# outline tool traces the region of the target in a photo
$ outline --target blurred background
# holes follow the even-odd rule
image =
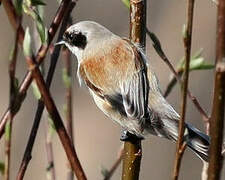
[[[120,138],[120,127],[112,122],[101,112],[97,108],[84,87],[79,87],[76,77],[76,72],[77,64],[73,56],[73,102],[74,134],[75,144],[78,155],[82,165],[87,175],[88,179],[97,180],[102,179],[101,171],[101,167],[110,168],[114,162],[121,145]],[[161,42],[163,48],[168,57],[174,65],[183,57],[184,51],[182,39],[182,28],[185,21],[186,4],[185,0],[153,0],[148,1],[147,12],[147,23],[149,28],[157,35]],[[86,20],[93,20],[105,26],[113,32],[121,36],[129,37],[129,11],[120,0],[114,1],[97,0],[93,1],[83,0],[79,0],[72,14],[75,22]],[[140,180],[154,179],[159,180],[170,179],[174,162],[175,148],[175,144],[165,139],[151,136],[143,142],[143,155],[140,176]],[[215,56],[216,22],[216,5],[209,0],[196,0],[193,33],[192,52],[195,52],[201,48],[204,48],[203,55],[207,62],[214,63]],[[15,179],[26,146],[37,105],[37,101],[33,95],[32,90],[29,89],[27,97],[22,106],[20,111],[16,116],[13,123],[11,167],[11,179]],[[2,116],[8,105],[9,88],[8,67],[9,52],[12,48],[14,41],[14,31],[9,23],[3,7],[0,7],[0,20],[1,24],[0,33],[1,38],[0,45],[0,80],[1,84],[0,91],[0,115]],[[47,166],[45,143],[45,128],[46,118],[43,117],[33,151],[32,158],[25,175],[25,180],[35,180],[46,179],[46,164]],[[211,110],[213,79],[213,70],[191,72],[189,87],[191,91],[198,99],[203,107],[209,114]],[[184,155],[181,168],[180,179],[185,180],[191,179],[196,180],[200,179],[202,164],[200,160],[188,149]],[[149,65],[153,67],[159,79],[162,91],[164,91],[169,80],[170,72],[168,68],[159,57],[151,46],[149,38],[147,36],[147,55],[149,59]],[[51,89],[52,94],[58,107],[63,117],[63,105],[65,102],[65,88],[62,81],[62,72],[63,62],[59,61]],[[55,163],[57,179],[66,179],[66,156],[56,133],[53,138]],[[188,102],[186,120],[204,131],[204,126],[200,115],[189,99]],[[57,1],[48,1],[45,10],[45,23],[48,28],[58,6]],[[177,85],[167,99],[179,113],[180,111],[180,89]],[[17,73],[17,77],[22,81],[27,68],[23,55],[20,53],[18,58]],[[0,140],[0,161],[4,161],[4,139]],[[112,178],[114,180],[120,179],[121,175],[121,165]],[[32,26],[31,20],[25,16],[23,26]],[[225,179],[225,172],[223,169],[223,175],[221,179]],[[45,61],[49,63],[49,54]]]

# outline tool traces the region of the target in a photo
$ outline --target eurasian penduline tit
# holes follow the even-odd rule
[[[98,23],[90,21],[82,21],[69,27],[64,34],[63,40],[56,44],[63,44],[77,57],[78,63],[78,71],[77,73],[80,83],[84,82],[99,109],[100,109],[109,117],[121,125],[123,129],[140,138],[143,138],[150,134],[176,141],[178,137],[178,123],[180,116],[166,100],[162,95],[159,87],[157,78],[151,68],[147,63],[147,58],[140,48],[127,39],[124,39],[114,34]],[[185,127],[184,139],[189,147],[203,160],[208,162],[208,155],[210,142],[209,137],[191,125],[186,122]]]

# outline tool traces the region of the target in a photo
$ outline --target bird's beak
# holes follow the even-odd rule
[[[65,44],[65,41],[62,40],[54,44],[54,46],[61,45]]]

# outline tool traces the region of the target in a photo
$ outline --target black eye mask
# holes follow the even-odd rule
[[[87,43],[86,36],[84,35],[80,32],[70,32],[66,31],[63,36],[63,39],[70,44],[70,45],[75,46],[79,48],[84,49]]]

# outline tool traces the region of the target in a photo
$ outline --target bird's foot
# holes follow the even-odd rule
[[[120,140],[123,141],[135,141],[142,140],[145,138],[139,137],[133,134],[128,131],[123,129],[121,132]]]

